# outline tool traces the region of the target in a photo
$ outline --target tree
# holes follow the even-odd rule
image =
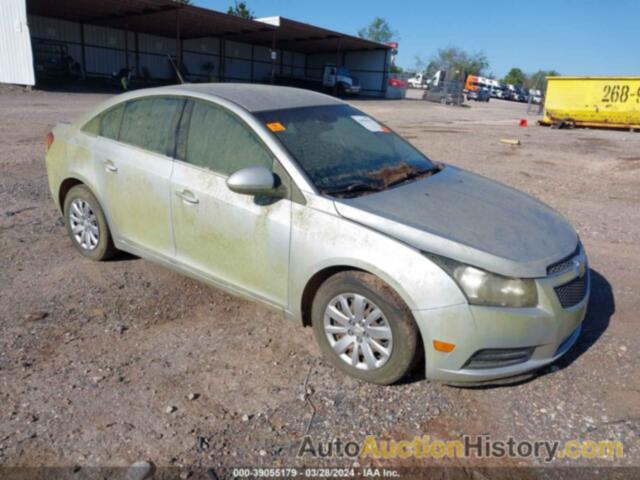
[[[519,68],[513,67],[503,79],[503,83],[510,84],[516,86],[521,87],[525,84],[526,77],[523,71]]]
[[[380,17],[376,17],[369,25],[368,27],[363,28],[358,31],[358,36],[366,39],[380,43],[387,43],[397,39],[398,35],[396,31],[392,30],[390,24],[384,19]],[[390,71],[392,73],[402,73],[403,69],[395,65],[395,56],[396,52],[392,52]]]
[[[439,49],[437,55],[433,57],[427,67],[426,72],[429,76],[434,74],[439,70],[443,70],[449,72],[449,79],[463,79],[467,75],[481,75],[489,68],[489,62],[485,54],[482,52],[469,53],[455,46],[451,46],[443,49]]]
[[[427,62],[421,56],[417,55],[414,58],[415,72],[417,73],[421,73],[425,71],[427,66]]]
[[[243,1],[235,1],[233,6],[230,6],[228,9],[227,14],[236,16],[248,19],[253,19],[254,15],[252,11],[247,7],[247,3]]]
[[[375,17],[368,27],[363,28],[358,31],[358,36],[362,38],[368,39],[376,42],[383,43],[391,42],[392,40],[397,39],[398,35],[396,31],[392,30],[390,24],[384,19],[380,17]]]
[[[528,75],[524,83],[525,87],[531,89],[531,88],[536,89],[543,91],[545,90],[547,81],[546,78],[550,76],[558,76],[560,75],[557,71],[553,70],[549,70],[547,71],[543,70],[539,70],[532,74]]]

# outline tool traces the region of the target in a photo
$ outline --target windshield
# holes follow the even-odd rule
[[[256,114],[283,144],[318,189],[327,194],[342,196],[353,196],[385,189],[406,181],[435,173],[439,168],[420,152],[386,127],[362,112],[348,105],[332,105],[261,112]]]

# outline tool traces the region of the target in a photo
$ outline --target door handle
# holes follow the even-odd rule
[[[183,202],[193,205],[197,205],[199,203],[199,199],[190,191],[188,190],[184,190],[180,192],[178,190],[175,194],[183,200]]]
[[[115,173],[118,171],[118,170],[115,164],[110,160],[106,160],[104,163],[105,170],[108,172]]]

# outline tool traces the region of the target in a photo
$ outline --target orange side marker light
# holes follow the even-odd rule
[[[448,353],[452,352],[456,346],[453,344],[437,340],[433,340],[433,345],[436,350],[441,352]]]

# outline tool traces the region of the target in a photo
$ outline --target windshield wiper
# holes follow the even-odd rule
[[[390,187],[398,185],[417,178],[425,177],[433,175],[437,173],[441,170],[441,167],[436,166],[428,169],[422,170],[414,170],[410,171],[398,178],[386,184],[386,187]]]
[[[359,193],[373,192],[377,192],[383,190],[387,186],[379,184],[379,185],[369,183],[360,182],[356,183],[352,183],[347,185],[343,185],[332,188],[323,188],[322,191],[329,195],[339,195],[343,196],[352,195],[356,195]]]

